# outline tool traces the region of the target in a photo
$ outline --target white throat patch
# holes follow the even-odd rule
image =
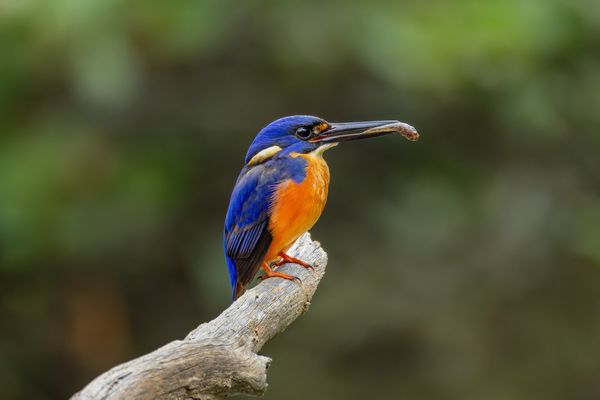
[[[337,146],[338,143],[329,143],[321,145],[310,153],[311,155],[316,156],[322,157],[323,153],[327,150],[336,146]]]

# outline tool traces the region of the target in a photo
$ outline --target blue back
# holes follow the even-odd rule
[[[304,180],[306,173],[306,161],[300,157],[291,157],[289,153],[282,151],[272,159],[258,165],[243,168],[238,178],[231,197],[225,221],[224,234],[224,247],[232,289],[235,297],[237,283],[244,285],[250,282],[258,270],[271,242],[272,238],[268,229],[272,202],[277,185],[286,180],[291,179],[299,183]]]

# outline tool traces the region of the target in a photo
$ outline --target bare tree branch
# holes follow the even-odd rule
[[[315,271],[309,271],[297,265],[286,264],[279,270],[300,277],[302,284],[275,278],[266,280],[247,292],[215,319],[198,327],[187,335],[186,339],[174,341],[150,353],[115,367],[98,377],[71,398],[76,400],[107,399],[219,399],[236,394],[263,395],[267,387],[266,380],[270,359],[256,354],[266,342],[278,333],[284,331],[297,317],[306,312],[317,286],[324,274],[327,262],[327,255],[317,242],[312,241],[309,234],[304,234],[290,250],[290,255],[309,262],[315,267]]]

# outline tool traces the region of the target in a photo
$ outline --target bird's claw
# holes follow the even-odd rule
[[[287,263],[291,263],[299,265],[303,267],[312,271],[315,271],[315,267],[310,264],[297,258],[292,257],[283,252],[282,251],[279,255],[282,259],[275,263],[275,266],[278,267]]]
[[[293,281],[302,285],[302,281],[299,277],[283,273],[277,272],[270,270],[270,271],[265,273],[265,274],[258,276],[258,280],[262,282],[263,281],[270,278],[278,277],[289,281]]]

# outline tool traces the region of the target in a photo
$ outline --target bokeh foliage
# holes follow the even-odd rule
[[[5,0],[0,3],[0,322],[0,398],[63,399],[104,369],[183,335],[199,322],[213,317],[229,303],[229,291],[220,242],[223,217],[230,191],[251,138],[264,124],[282,115],[309,113],[335,121],[400,118],[418,127],[423,138],[415,144],[392,138],[343,145],[328,153],[332,175],[329,205],[314,233],[330,254],[330,266],[309,313],[263,349],[274,360],[267,399],[417,398],[422,399],[598,399],[600,391],[600,5],[588,0],[557,0],[325,2],[56,0],[52,2]]]

